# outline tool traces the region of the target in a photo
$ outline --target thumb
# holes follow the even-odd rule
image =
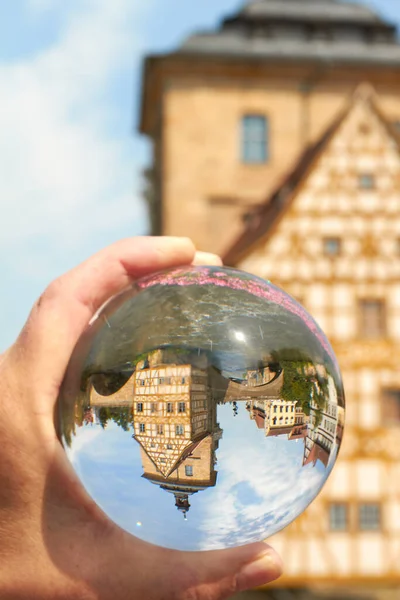
[[[266,584],[280,577],[283,568],[281,559],[272,547],[261,542],[226,550],[188,553],[182,555],[185,564],[178,570],[180,582],[171,580],[168,586],[171,592],[170,598],[205,600],[221,600],[227,598],[236,593]],[[168,571],[176,577],[177,572],[176,568],[172,568]],[[181,594],[176,595],[177,588],[182,590]]]

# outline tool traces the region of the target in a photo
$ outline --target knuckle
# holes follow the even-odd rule
[[[61,277],[50,283],[45,290],[41,295],[37,301],[37,308],[41,308],[45,305],[51,304],[60,297],[61,291],[63,286]]]

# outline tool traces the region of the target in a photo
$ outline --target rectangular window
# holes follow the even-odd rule
[[[179,402],[178,405],[178,413],[185,413],[186,411],[186,404],[183,402]]]
[[[381,526],[381,509],[379,504],[368,503],[364,504],[359,504],[359,529],[362,531],[376,531],[380,530]]]
[[[173,404],[170,402],[168,402],[167,405],[167,413],[173,413]]]
[[[258,164],[265,163],[268,159],[268,121],[265,116],[252,114],[247,114],[242,119],[242,162],[246,164]]]
[[[145,425],[144,423],[140,423],[139,426],[139,431],[142,433],[146,432],[145,431]]]
[[[157,408],[157,404],[155,403],[151,403],[151,411],[152,413],[156,412]]]
[[[143,412],[143,403],[137,403],[137,410],[138,414],[139,412]]]
[[[381,404],[382,426],[389,426],[398,425],[400,422],[400,389],[391,388],[382,390],[381,395]]]
[[[359,188],[362,189],[367,190],[374,189],[375,187],[375,180],[374,175],[368,173],[364,173],[359,175]]]
[[[172,450],[173,449],[172,444],[167,444],[167,448],[168,450]]]
[[[164,427],[163,424],[158,424],[157,427],[157,435],[163,435],[164,431]]]
[[[184,378],[183,376],[181,379],[181,384],[185,384],[186,380],[185,376]]]
[[[343,503],[331,503],[329,510],[329,526],[331,531],[346,531],[348,528],[348,506]]]
[[[140,384],[141,386],[145,386],[145,380],[141,379],[143,380],[140,380]]]
[[[182,425],[176,425],[176,435],[183,435],[184,433],[184,426]]]
[[[381,300],[369,299],[359,300],[359,315],[360,335],[365,338],[374,339],[385,336],[386,330],[385,303]]]
[[[186,465],[185,468],[185,475],[188,476],[193,476],[193,467],[190,465]]]
[[[339,255],[341,251],[341,239],[337,237],[328,237],[323,239],[323,251],[325,256],[329,256],[330,257]]]
[[[160,377],[159,379],[159,383],[160,385],[164,384],[164,378]]]

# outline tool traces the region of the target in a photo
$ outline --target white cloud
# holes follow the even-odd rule
[[[85,248],[92,237],[123,229],[129,222],[132,234],[145,228],[145,210],[138,198],[139,183],[133,176],[134,157],[128,122],[126,139],[110,131],[109,123],[115,108],[109,96],[115,76],[133,77],[133,58],[141,43],[138,24],[144,7],[130,0],[87,0],[73,3],[74,9],[68,11],[58,42],[39,54],[19,62],[0,64],[0,93],[2,100],[0,115],[0,194],[2,210],[0,229],[0,249],[7,252],[8,261],[16,263],[14,251],[36,256],[49,261],[55,248],[59,253]],[[39,11],[47,9],[49,3],[44,0],[30,0],[30,8]],[[30,277],[35,268],[34,263],[29,267],[24,259]],[[151,3],[145,3],[148,10]]]
[[[101,426],[94,426],[92,427],[84,427],[82,428],[78,427],[74,436],[73,437],[73,442],[70,447],[66,446],[65,450],[68,457],[80,476],[81,476],[80,468],[80,456],[84,449],[88,446],[90,447],[94,441],[102,432]]]
[[[280,444],[276,449],[264,462],[260,461],[259,449],[250,446],[235,454],[235,460],[225,459],[220,449],[219,460],[224,463],[224,480],[218,482],[214,492],[213,502],[209,504],[202,520],[202,532],[204,536],[204,546],[208,549],[216,549],[237,544],[241,544],[263,539],[272,535],[288,524],[302,512],[320,490],[329,473],[330,469],[322,473],[310,465],[302,468],[300,456],[297,460],[285,451],[285,444]],[[243,503],[238,496],[237,489],[245,482],[246,488],[254,494],[254,502]]]

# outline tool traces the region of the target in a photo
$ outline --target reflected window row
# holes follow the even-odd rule
[[[184,425],[179,424],[175,426],[175,435],[183,435],[184,433]],[[163,424],[157,424],[156,427],[156,434],[159,435],[164,435],[165,431],[164,426]],[[142,433],[146,433],[147,429],[146,428],[146,424],[144,423],[139,423],[139,432]]]
[[[279,419],[276,417],[275,416],[272,420],[273,425],[281,424],[283,423],[288,424],[289,422],[289,417],[284,417],[286,418],[280,417]]]
[[[177,377],[171,376],[169,377],[161,377],[143,378],[137,380],[137,384],[142,387],[146,386],[169,385],[182,385],[188,383],[188,377]]]
[[[162,412],[165,405],[166,413],[172,414],[176,412],[179,413],[186,413],[186,403],[184,402],[172,403],[174,402],[160,403],[156,403],[152,402],[154,403],[150,403],[150,412],[153,413],[158,412]],[[136,404],[136,413],[143,413],[144,411],[145,405],[142,401]]]
[[[273,407],[273,411],[274,413],[281,412],[279,413],[288,412],[294,412],[295,408],[295,406],[294,405],[290,406],[286,405],[284,408],[284,406],[280,406],[278,412],[278,407],[279,406],[275,405]]]

